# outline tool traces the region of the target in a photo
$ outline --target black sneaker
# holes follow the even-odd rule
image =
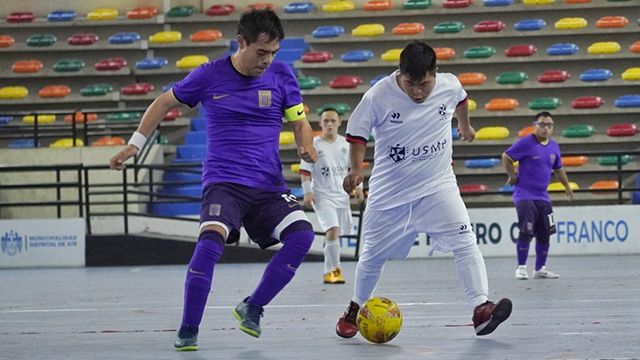
[[[197,340],[198,332],[198,328],[190,326],[182,326],[178,332],[178,339],[175,341],[174,346],[177,351],[194,351],[198,350]]]
[[[264,310],[262,306],[247,303],[248,297],[236,306],[237,307],[233,310],[233,314],[240,323],[240,330],[248,334],[257,338],[261,336],[260,319],[263,315]]]

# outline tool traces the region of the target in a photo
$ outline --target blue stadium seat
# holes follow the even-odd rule
[[[546,24],[545,20],[541,19],[525,19],[520,21],[519,21],[514,24],[514,29],[517,31],[535,31],[543,29],[546,25]]]
[[[623,95],[617,98],[614,102],[614,106],[620,108],[625,108],[640,107],[640,95],[628,94],[630,95]]]
[[[579,46],[575,44],[571,43],[559,43],[553,45],[546,49],[547,54],[550,55],[554,56],[561,55],[570,55],[575,54],[578,50],[579,52]]]
[[[204,118],[195,118],[191,119],[191,131],[205,131],[205,122]]]
[[[13,117],[11,116],[0,116],[0,125],[5,125],[9,123],[13,120]]]
[[[205,131],[191,131],[186,133],[185,138],[185,144],[206,144],[206,135]]]
[[[15,140],[10,143],[9,143],[8,147],[13,149],[34,148],[35,146],[35,141],[32,139],[22,139],[18,140]]]
[[[580,80],[586,82],[606,81],[611,78],[613,74],[610,70],[606,69],[588,69],[580,75]]]
[[[468,168],[491,168],[499,164],[500,160],[496,158],[484,158],[480,159],[474,159],[466,160],[465,163],[465,167]]]
[[[374,56],[373,52],[369,50],[352,50],[345,53],[341,56],[341,60],[345,62],[365,62],[373,58]]]
[[[325,26],[321,26],[317,28],[312,32],[312,36],[316,38],[321,38],[336,37],[344,33],[344,27],[340,26],[332,26],[329,25]]]
[[[189,159],[193,161],[202,161],[204,158],[206,150],[206,145],[178,145],[176,149],[177,158],[186,160]]]

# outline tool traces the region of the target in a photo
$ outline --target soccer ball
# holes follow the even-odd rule
[[[393,339],[400,331],[402,324],[402,314],[397,304],[388,298],[380,297],[375,297],[368,300],[363,304],[358,313],[356,322],[357,322],[358,329],[364,338],[373,343],[386,343]]]

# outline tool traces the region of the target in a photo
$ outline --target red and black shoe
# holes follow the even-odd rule
[[[478,306],[474,309],[473,322],[475,331],[478,336],[486,335],[491,333],[503,322],[509,317],[512,311],[512,304],[511,300],[507,298],[504,298],[495,303],[488,301]]]
[[[360,307],[356,302],[351,301],[348,307],[344,313],[342,317],[340,317],[336,326],[336,334],[341,337],[346,338],[352,338],[358,333],[358,329],[356,321],[357,315]]]

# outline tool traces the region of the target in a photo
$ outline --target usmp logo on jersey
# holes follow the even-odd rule
[[[393,147],[389,147],[389,157],[396,163],[402,162],[405,159],[406,155],[406,148],[401,146],[399,145],[401,144],[397,144],[397,145]]]

